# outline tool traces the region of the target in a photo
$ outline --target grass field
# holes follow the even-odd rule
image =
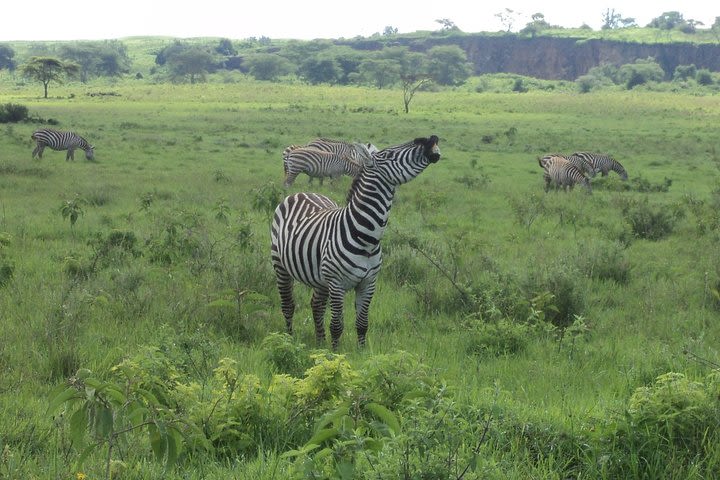
[[[76,131],[96,146],[95,163],[46,149],[43,159],[31,159],[33,123],[0,125],[0,407],[0,478],[146,478],[712,478],[720,474],[718,371],[720,360],[720,97],[637,91],[578,94],[568,92],[478,93],[469,88],[418,94],[404,115],[401,91],[272,84],[249,81],[195,85],[157,85],[136,81],[55,86],[44,100],[37,85],[17,86],[3,78],[0,102],[26,105],[34,117],[58,122],[57,128]],[[269,215],[282,194],[282,149],[321,136],[369,142],[382,148],[433,134],[440,136],[442,159],[397,193],[383,245],[385,261],[371,310],[367,349],[357,349],[351,295],[346,302],[346,326],[337,356],[319,357],[317,367],[339,359],[348,364],[323,380],[327,390],[282,392],[268,388],[280,372],[311,380],[319,371],[303,373],[315,348],[309,290],[297,286],[294,342],[267,336],[285,330],[269,258]],[[582,191],[544,193],[538,155],[578,150],[612,153],[630,173],[628,183],[613,175],[594,179],[592,196]],[[84,401],[47,411],[54,392],[83,368],[131,397],[142,387],[151,392],[135,424],[122,415],[140,400],[103,404],[89,383],[79,390]],[[393,432],[376,426],[367,413],[346,413],[326,440],[317,440],[325,450],[282,455],[307,443],[325,414],[383,399],[369,379],[374,367],[403,399],[383,404],[393,415],[379,417]],[[245,390],[247,404],[216,393],[228,389],[228,371],[254,386]],[[350,179],[313,187],[342,202]],[[151,431],[150,419],[176,427],[180,438]],[[668,372],[683,374],[671,383],[655,380]],[[308,190],[306,178],[300,176],[291,191]],[[307,408],[277,407],[277,397]],[[182,447],[176,462],[166,465],[174,446]],[[217,368],[225,357],[234,360],[232,369]],[[112,429],[96,419],[112,414]],[[88,417],[70,417],[83,404]],[[268,412],[283,412],[280,427]],[[78,213],[74,225],[61,211]]]

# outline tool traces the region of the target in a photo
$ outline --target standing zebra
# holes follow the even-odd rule
[[[551,183],[555,184],[556,188],[562,188],[566,190],[572,190],[575,184],[581,184],[591,193],[591,188],[589,179],[584,175],[580,169],[563,156],[559,155],[548,155],[537,159],[544,171],[545,191],[549,190]]]
[[[314,148],[325,151],[333,152],[339,154],[348,154],[355,162],[360,163],[378,151],[377,147],[370,143],[365,144],[359,143],[352,143],[324,138],[318,138],[307,144],[307,147]]]
[[[311,178],[320,178],[320,185],[325,177],[337,178],[344,174],[356,177],[364,166],[360,163],[356,162],[347,154],[341,154],[305,147],[298,147],[291,144],[283,153],[283,163],[285,175],[284,188],[290,187],[300,173],[305,173]],[[368,157],[365,161],[370,163],[373,157]]]
[[[601,172],[601,176],[607,176],[610,171],[614,171],[620,176],[622,180],[628,180],[628,174],[623,166],[609,155],[586,152],[576,152],[571,155],[576,156],[581,158],[587,162],[592,167],[593,171],[592,175],[594,176],[597,172]]]
[[[368,324],[368,312],[382,261],[380,242],[386,227],[396,187],[413,179],[429,165],[440,160],[437,135],[429,138],[418,138],[411,142],[381,150],[373,155],[376,165],[364,169],[355,179],[349,192],[347,206],[341,207],[327,196],[311,193],[298,193],[287,197],[276,207],[271,230],[271,256],[288,333],[292,333],[292,323],[295,306],[293,295],[293,282],[297,280],[311,287],[313,291],[311,305],[317,341],[322,343],[325,338],[324,314],[329,298],[332,314],[330,329],[333,349],[337,349],[343,329],[343,306],[345,292],[355,289],[356,327],[359,346],[364,346]]]
[[[49,129],[38,129],[30,137],[36,141],[36,146],[32,153],[33,158],[41,158],[45,147],[49,147],[55,151],[67,150],[66,161],[70,160],[74,160],[74,151],[78,148],[84,150],[87,160],[94,160],[94,147],[87,142],[84,138],[72,132],[66,132]]]

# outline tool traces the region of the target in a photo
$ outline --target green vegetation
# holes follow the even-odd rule
[[[49,99],[8,71],[0,71],[0,111],[24,113],[19,120],[0,125],[0,373],[0,478],[114,479],[291,478],[512,478],[714,478],[720,473],[718,375],[720,331],[720,101],[713,88],[694,81],[691,67],[678,72],[676,81],[607,86],[579,94],[575,82],[552,82],[506,74],[469,78],[459,85],[417,90],[406,114],[401,83],[381,89],[363,85],[307,85],[288,75],[275,84],[237,72],[207,72],[205,84],[159,82],[149,71],[161,41],[132,39],[126,51],[134,66],[147,65],[141,78],[101,77],[55,85]],[[269,226],[273,208],[282,196],[282,149],[320,136],[370,142],[381,148],[432,134],[440,135],[443,158],[412,183],[399,188],[383,246],[385,260],[371,309],[367,349],[356,348],[351,294],[346,305],[346,331],[337,354],[315,344],[308,289],[298,287],[295,338],[287,337],[269,256]],[[579,150],[610,153],[627,168],[630,179],[624,183],[614,174],[593,179],[593,192],[545,192],[537,155]],[[96,162],[64,162],[64,152],[47,151],[42,160],[31,159],[33,129],[52,121],[60,129],[73,130],[96,146]],[[343,202],[350,179],[312,188]],[[301,177],[291,191],[308,189]]]

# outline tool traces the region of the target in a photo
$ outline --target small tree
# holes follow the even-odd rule
[[[167,61],[170,71],[172,81],[182,81],[188,77],[191,84],[205,81],[207,72],[213,67],[214,59],[211,53],[201,48],[193,47],[168,57]]]
[[[15,55],[15,51],[11,47],[7,45],[0,45],[0,69],[4,68],[14,72],[16,65],[13,59]]]
[[[456,45],[448,45],[444,46],[435,46],[428,51],[428,72],[431,78],[440,85],[462,85],[472,73],[472,66],[468,63],[466,54],[463,49]]]
[[[279,55],[267,53],[259,53],[247,57],[243,62],[243,65],[248,68],[249,74],[254,78],[258,80],[273,81],[277,79],[277,77],[288,74],[292,71],[292,66],[289,61]]]
[[[52,82],[62,83],[63,78],[66,76],[70,77],[76,75],[80,69],[78,65],[74,63],[66,63],[51,57],[32,57],[27,63],[21,66],[21,75],[40,82],[44,85],[44,98],[48,98],[48,85]]]

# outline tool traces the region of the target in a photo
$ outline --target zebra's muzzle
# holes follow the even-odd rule
[[[429,154],[428,157],[430,163],[435,163],[439,161],[441,155],[439,154],[441,153],[434,153],[436,152]]]

